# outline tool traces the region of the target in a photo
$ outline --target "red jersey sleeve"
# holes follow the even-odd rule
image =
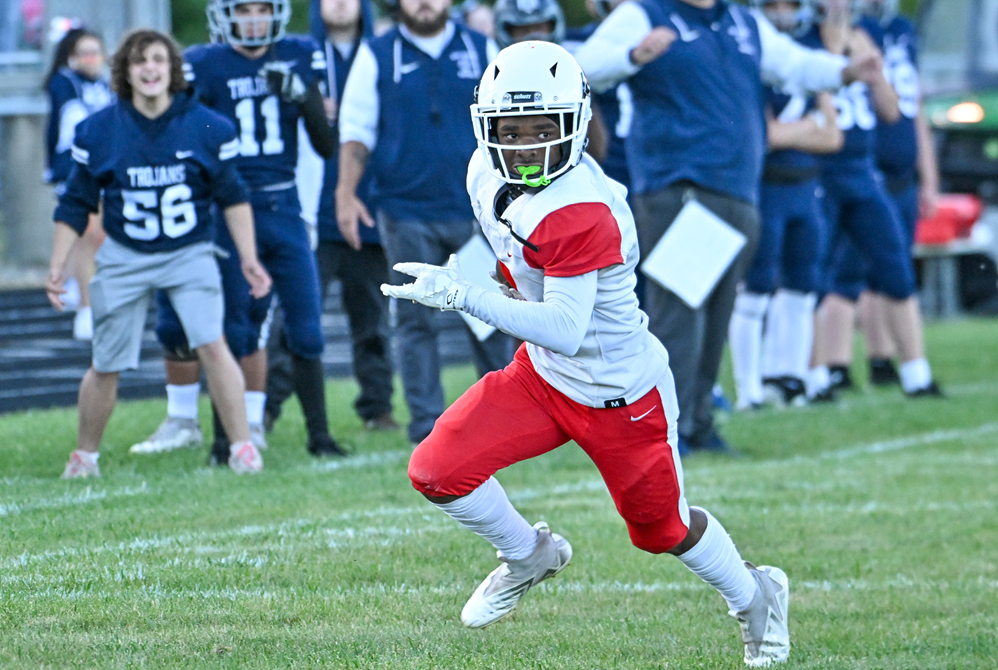
[[[525,263],[536,269],[543,269],[545,276],[564,277],[576,276],[624,262],[621,253],[621,237],[619,227],[609,208],[605,203],[591,202],[570,205],[552,212],[541,221],[528,239],[538,250],[533,250],[525,246],[523,250]]]

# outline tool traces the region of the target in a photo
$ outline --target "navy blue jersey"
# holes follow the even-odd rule
[[[438,58],[432,58],[407,39],[397,27],[367,42],[379,66],[377,86],[380,109],[376,144],[367,166],[373,177],[372,193],[379,209],[393,218],[445,222],[465,222],[475,219],[466,185],[467,164],[477,148],[474,134],[468,131],[469,105],[488,61],[485,36],[457,25],[452,38]]]
[[[820,159],[823,165],[830,167],[858,161],[872,160],[875,147],[876,131],[878,120],[867,85],[858,81],[840,88],[834,96],[833,101],[838,113],[837,124],[844,134],[844,142],[842,150],[837,153],[824,155]],[[809,33],[801,38],[801,43],[812,48],[823,48],[818,26],[814,26]]]
[[[625,148],[625,139],[629,133],[633,114],[633,97],[627,83],[622,83],[602,93],[592,92],[592,102],[599,110],[608,133],[606,157],[600,163],[606,175],[626,186],[630,184]],[[581,27],[567,30],[565,39],[562,44],[571,54],[594,33],[600,23],[594,22]]]
[[[757,203],[765,146],[765,121],[762,108],[761,45],[756,19],[745,7],[719,0],[710,8],[701,8],[680,0],[638,0],[653,27],[665,26],[679,34],[695,34],[695,39],[675,41],[663,55],[642,67],[628,82],[635,99],[635,117],[625,144],[634,193],[651,193],[685,180],[749,203]]]
[[[55,220],[64,222],[82,234],[90,213],[98,211],[98,204],[103,200],[103,226],[111,238],[137,251],[150,253],[169,251],[212,238],[211,201],[224,208],[248,200],[248,192],[235,167],[239,144],[234,125],[228,120],[195,101],[189,93],[179,93],[166,113],[154,120],[141,115],[129,101],[121,101],[93,115],[79,124],[72,150],[75,163],[54,216]]]
[[[67,67],[63,67],[52,76],[47,88],[50,102],[50,113],[47,131],[47,152],[48,168],[45,174],[46,181],[58,183],[65,181],[68,176],[73,163],[70,150],[75,134],[75,128],[85,118],[111,104],[115,97],[107,83],[99,79],[92,79]]]
[[[885,26],[872,22],[864,25],[884,53],[885,74],[899,96],[900,119],[892,124],[881,124],[878,128],[876,138],[876,155],[878,166],[890,176],[905,176],[914,172],[917,164],[918,154],[917,132],[915,122],[920,106],[920,87],[917,69],[917,36],[913,25],[908,19],[898,16]]]
[[[185,72],[188,80],[194,87],[201,102],[236,123],[240,141],[236,163],[242,177],[251,188],[257,189],[272,185],[294,181],[298,155],[298,121],[301,115],[300,106],[285,101],[269,91],[266,80],[257,74],[266,62],[285,62],[301,77],[306,87],[317,81],[325,81],[326,63],[323,50],[308,36],[288,36],[269,47],[265,55],[256,59],[249,59],[227,44],[196,45],[185,51]]]
[[[798,150],[788,149],[767,153],[763,174],[763,182],[767,181],[767,171],[771,178],[777,171],[786,178],[776,181],[798,181],[792,178],[796,175],[802,180],[815,177],[819,166],[817,157],[813,154]],[[816,109],[816,99],[814,95],[798,92],[793,94],[767,86],[764,92],[764,103],[777,121],[785,123],[797,122]]]

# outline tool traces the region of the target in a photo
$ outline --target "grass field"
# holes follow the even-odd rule
[[[59,410],[0,416],[0,667],[442,668],[743,668],[737,625],[726,615],[722,599],[670,557],[649,556],[633,548],[596,471],[575,445],[502,472],[499,479],[531,523],[542,518],[574,544],[572,567],[527,595],[515,619],[482,632],[462,628],[457,614],[474,587],[496,564],[492,549],[424,502],[409,486],[405,473],[409,447],[403,434],[366,434],[351,409],[354,385],[336,380],[328,393],[335,434],[356,451],[349,459],[316,463],[306,453],[300,416],[291,410],[274,431],[263,474],[247,478],[204,466],[205,450],[140,457],[128,455],[127,446],[146,437],[165,413],[163,400],[119,405],[106,435],[101,480],[63,482],[57,478],[74,443],[75,411]],[[741,459],[698,456],[684,462],[688,497],[723,520],[747,560],[782,566],[791,577],[791,668],[996,668],[998,656],[998,320],[934,324],[926,331],[934,368],[949,399],[906,401],[897,390],[861,389],[834,406],[730,416],[723,433],[748,455]],[[452,398],[473,381],[469,368],[448,370],[447,386]]]

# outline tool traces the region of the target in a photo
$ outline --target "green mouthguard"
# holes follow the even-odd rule
[[[537,179],[530,179],[529,176],[540,172],[541,168],[538,166],[518,166],[517,169],[519,171],[524,182],[528,186],[533,187],[548,186],[552,181],[548,178],[543,176]]]

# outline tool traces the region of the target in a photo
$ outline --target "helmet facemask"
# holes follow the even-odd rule
[[[262,35],[247,37],[253,31],[251,27],[269,19],[262,16],[240,16],[235,9],[240,5],[250,4],[251,0],[209,0],[206,12],[208,17],[209,33],[227,43],[251,48],[269,45],[283,38],[291,16],[291,6],[289,0],[266,0],[260,4],[270,4],[274,13],[269,17],[270,27]]]

